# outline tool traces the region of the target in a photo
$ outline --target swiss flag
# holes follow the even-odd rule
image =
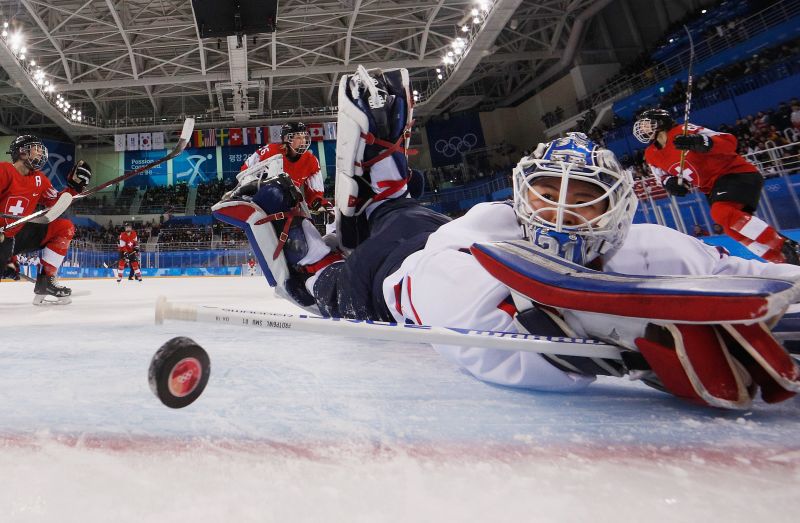
[[[229,131],[229,146],[239,146],[243,145],[243,130],[240,128],[230,128]]]
[[[307,124],[306,126],[312,141],[323,141],[324,135],[323,124],[319,123],[317,124]]]

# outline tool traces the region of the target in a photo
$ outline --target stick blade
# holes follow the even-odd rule
[[[194,118],[187,118],[185,121],[180,135],[180,139],[188,141],[189,140],[194,127],[195,122]]]

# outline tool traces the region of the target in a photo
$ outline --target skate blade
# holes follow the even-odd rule
[[[71,297],[67,296],[63,297],[56,297],[49,295],[35,295],[32,303],[36,306],[64,305],[68,305],[72,302]]]

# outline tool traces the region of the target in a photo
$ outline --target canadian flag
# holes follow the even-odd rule
[[[240,146],[244,144],[244,139],[243,130],[239,128],[230,128],[229,131],[229,146]]]
[[[323,124],[320,123],[316,124],[307,124],[306,127],[309,133],[310,137],[312,141],[323,141],[324,137],[324,133]]]

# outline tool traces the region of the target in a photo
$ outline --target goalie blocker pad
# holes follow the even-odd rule
[[[753,323],[781,315],[788,305],[795,301],[800,293],[794,282],[782,279],[744,276],[641,276],[599,272],[535,250],[526,240],[475,244],[469,249],[478,262],[491,274],[506,286],[540,304],[552,307],[637,318],[684,323]]]

